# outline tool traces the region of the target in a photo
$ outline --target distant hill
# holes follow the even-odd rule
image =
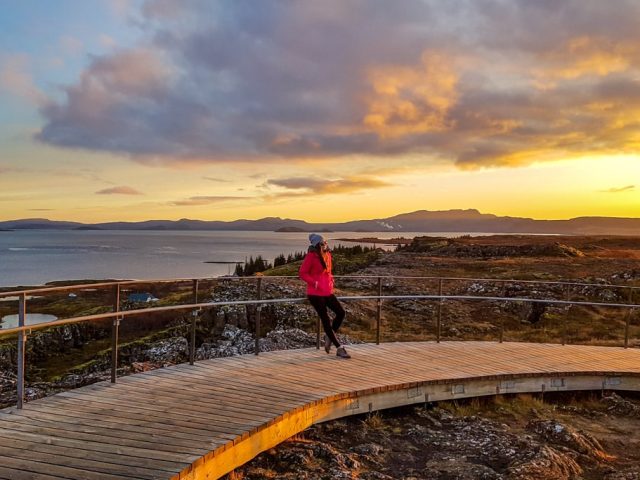
[[[581,217],[564,220],[537,220],[529,218],[501,216],[481,213],[476,209],[435,211],[421,210],[385,218],[369,220],[360,220],[338,223],[310,223],[300,220],[276,217],[268,217],[256,220],[210,221],[183,219],[177,221],[165,220],[151,220],[140,222],[114,222],[87,224],[75,222],[53,221],[45,219],[25,219],[0,222],[0,229],[24,230],[28,229],[133,230],[167,230],[254,231],[309,232],[313,231],[402,232],[518,233],[586,235],[640,235],[640,218],[594,217]]]
[[[52,221],[47,219],[37,218],[32,218],[28,219],[23,219],[10,221],[0,222],[0,228],[5,229],[74,229],[85,225],[79,222],[57,221]]]

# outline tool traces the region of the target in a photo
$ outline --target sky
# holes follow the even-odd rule
[[[326,222],[381,218],[417,210],[477,209],[484,213],[542,219],[559,219],[587,216],[640,217],[640,0],[402,0],[394,3],[384,0],[181,0],[0,0],[0,220],[31,218],[92,222],[190,218],[206,220],[254,219],[271,216]]]

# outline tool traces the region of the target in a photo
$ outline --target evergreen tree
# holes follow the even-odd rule
[[[276,267],[284,265],[287,263],[287,259],[285,258],[284,254],[279,254],[274,260],[274,267]]]

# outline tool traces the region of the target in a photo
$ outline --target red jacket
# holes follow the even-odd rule
[[[334,279],[332,273],[332,258],[330,252],[327,252],[325,257],[326,269],[322,266],[320,258],[317,252],[312,251],[307,253],[299,270],[299,277],[307,283],[307,295],[324,296],[328,296],[333,293],[334,283]]]

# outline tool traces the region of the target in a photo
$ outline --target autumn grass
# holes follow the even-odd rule
[[[387,425],[383,416],[380,412],[376,411],[367,415],[363,421],[362,419],[362,424],[364,428],[369,430],[376,431],[384,430],[387,426]]]

